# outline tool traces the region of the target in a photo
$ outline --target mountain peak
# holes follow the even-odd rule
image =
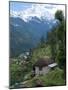
[[[18,17],[22,19],[26,22],[27,22],[33,19],[33,17],[37,18],[41,20],[42,19],[53,19],[54,17],[53,13],[50,12],[48,8],[47,10],[45,7],[47,5],[43,5],[37,4],[35,5],[34,3],[31,8],[29,8],[19,11],[15,11],[11,10],[10,12],[10,16],[14,17]]]
[[[14,17],[18,17],[25,21],[26,22],[30,21],[30,19],[31,21],[33,17],[36,17],[41,20],[44,19],[42,20],[46,19],[50,20],[54,19],[55,12],[58,10],[63,10],[61,11],[65,12],[65,7],[62,5],[58,5],[44,4],[31,4],[33,3],[29,4],[25,4],[23,2],[21,7],[23,8],[19,8],[19,9],[14,6],[16,5],[11,5],[12,9],[11,7],[10,14],[10,16]]]

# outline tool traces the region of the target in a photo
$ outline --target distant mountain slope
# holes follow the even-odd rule
[[[46,38],[47,32],[49,32],[52,28],[52,27],[57,25],[57,21],[55,19],[51,20],[45,19],[41,19],[41,20],[36,17],[32,17],[32,19],[30,21],[26,22],[20,18],[18,17],[10,17],[10,56],[12,57],[18,55],[24,51],[26,51],[30,49],[31,48],[32,48],[36,47],[39,42],[40,42],[40,37],[41,39],[42,35]]]

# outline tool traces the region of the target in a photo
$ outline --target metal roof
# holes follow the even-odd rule
[[[55,62],[49,58],[41,58],[38,60],[37,61],[34,65],[34,68],[36,66],[40,68],[45,67],[43,66],[47,66]]]
[[[53,67],[57,66],[57,63],[55,63],[47,65],[52,68]]]

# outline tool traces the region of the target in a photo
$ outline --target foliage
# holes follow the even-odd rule
[[[31,61],[33,64],[40,58],[45,58],[43,57],[47,58],[45,57],[50,57],[51,53],[49,44],[48,46],[44,45],[46,46],[42,48],[40,47],[38,47],[34,49],[32,54]]]
[[[51,32],[48,32],[47,38],[47,42],[50,46],[51,53],[51,57],[54,61],[55,60],[57,52],[58,44],[57,43],[57,39],[56,28],[53,28]]]
[[[54,69],[56,70],[51,71],[47,74],[43,76],[37,76],[31,79],[26,81],[25,86],[28,87],[26,86],[31,87],[36,87],[37,86],[37,82],[41,81],[40,82],[42,86],[54,86],[61,85],[65,85],[65,82],[63,78],[63,70],[62,70],[58,68]]]
[[[45,47],[45,39],[43,35],[40,40],[40,47],[43,48]]]
[[[42,77],[41,77],[44,82],[45,85],[47,86],[51,86],[64,85],[65,83],[63,77],[63,71],[61,69],[57,68],[56,69],[48,73],[46,76]]]
[[[66,32],[66,28],[64,16],[62,12],[60,14],[62,18],[62,20],[60,20],[60,16],[56,16],[55,18],[57,18],[60,22],[60,23],[59,27],[57,31],[58,41],[59,41],[58,44],[59,46],[56,59],[57,59],[59,67],[63,69],[64,71],[64,79],[66,79],[66,45],[65,47],[66,43],[65,38]],[[56,15],[58,13],[57,11]]]
[[[57,10],[55,14],[55,18],[59,20],[61,22],[64,20],[64,16],[62,11],[61,10]]]
[[[66,27],[63,13],[61,10],[58,10],[55,14],[55,18],[59,21],[59,25],[55,28],[54,27],[52,31],[48,33],[48,41],[47,41],[50,45],[51,49],[51,53],[52,57],[53,58],[57,61],[60,68],[64,68],[65,70],[65,68],[66,64],[65,66],[66,62],[66,57],[65,59],[66,55],[65,57],[66,52],[65,49],[66,51],[65,45],[65,41],[66,43],[65,38],[66,29],[65,25]]]
[[[24,76],[29,72],[31,71],[31,63],[29,62],[24,62],[22,65],[20,60],[18,63],[18,59],[16,62],[12,61],[13,63],[10,64],[10,85],[14,85],[15,83],[19,83],[24,80]],[[13,58],[13,60],[14,60],[14,59]]]

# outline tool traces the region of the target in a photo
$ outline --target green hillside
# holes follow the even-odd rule
[[[36,76],[33,78],[24,82],[25,83],[20,83],[23,84],[24,84],[25,87],[36,87],[37,83],[40,82],[42,86],[54,86],[61,85],[65,85],[65,82],[63,78],[63,70],[62,70],[58,68],[54,69],[56,70],[51,71],[47,74],[43,76]]]
[[[32,53],[31,59],[31,63],[32,61],[33,63],[39,59],[40,58],[52,57],[51,56],[50,46],[44,46],[43,48],[39,47],[34,49]]]
[[[12,82],[11,80],[11,85],[14,85],[14,87],[21,87],[19,86],[24,87],[36,87],[37,83],[40,82],[41,82],[41,85],[44,86],[54,86],[61,85],[65,85],[65,82],[63,78],[63,70],[58,68],[55,68],[55,70],[51,70],[48,74],[45,75],[35,76],[33,78],[32,73],[33,72],[31,72],[33,68],[33,64],[40,58],[43,57],[47,58],[45,57],[50,57],[51,55],[50,47],[49,46],[45,47],[47,46],[42,47],[44,48],[38,47],[33,50],[31,55],[26,62],[20,65],[19,63],[22,61],[19,61],[19,58],[15,59],[12,59],[17,61],[15,62],[12,64],[11,65],[11,69],[10,67],[11,71],[11,78]],[[15,86],[15,82],[16,84],[18,81],[19,85],[17,86]]]

